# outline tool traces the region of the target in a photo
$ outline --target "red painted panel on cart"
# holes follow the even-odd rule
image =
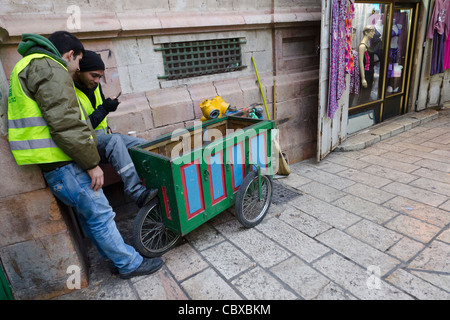
[[[193,162],[185,165],[181,167],[181,174],[184,192],[186,211],[189,220],[205,210],[203,191],[202,187],[202,183],[199,160],[196,160]]]

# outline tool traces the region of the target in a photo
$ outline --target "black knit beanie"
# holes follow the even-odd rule
[[[105,70],[105,66],[102,60],[98,54],[94,52],[89,50],[85,50],[83,57],[80,61],[79,66],[81,72],[93,71],[100,70]]]

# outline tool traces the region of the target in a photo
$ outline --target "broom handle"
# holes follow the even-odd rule
[[[268,119],[269,120],[270,120],[270,116],[268,110],[265,98],[261,83],[258,73],[254,58],[252,57],[251,57],[254,67],[258,81],[259,87],[262,95],[263,101],[266,111]]]

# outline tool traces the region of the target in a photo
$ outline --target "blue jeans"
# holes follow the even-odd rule
[[[94,191],[90,188],[91,180],[89,175],[75,163],[72,163],[48,172],[44,172],[44,176],[48,184],[54,195],[66,205],[72,207],[77,214],[84,230],[103,257],[110,260],[118,269],[120,273],[130,273],[139,267],[143,260],[142,256],[132,247],[126,244],[117,228],[114,220],[115,214],[102,190]]]
[[[133,201],[137,202],[142,194],[147,190],[145,186],[143,186],[129,153],[128,148],[149,142],[146,140],[131,136],[115,133],[109,134],[97,135],[97,147],[102,163],[111,163],[114,169],[120,176],[124,184],[124,191]]]

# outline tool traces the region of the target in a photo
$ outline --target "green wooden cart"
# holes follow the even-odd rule
[[[159,189],[158,197],[140,210],[135,218],[133,230],[133,239],[136,249],[143,255],[149,257],[159,256],[173,247],[182,237],[225,210],[234,205],[237,219],[246,227],[252,227],[260,223],[266,214],[271,203],[273,189],[272,184],[273,167],[272,146],[274,121],[238,117],[226,116],[221,118],[198,123],[190,128],[181,129],[150,142],[130,149],[130,153],[139,175],[144,179],[146,186]]]

